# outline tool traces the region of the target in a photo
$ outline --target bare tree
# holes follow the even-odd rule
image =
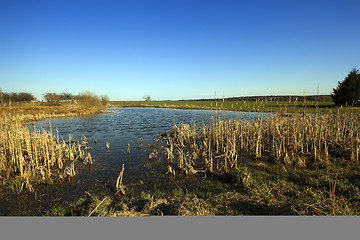
[[[3,106],[3,104],[4,98],[3,100],[4,96],[4,92],[3,94],[1,87],[0,90],[0,96],[1,106]]]
[[[43,95],[44,99],[46,100],[48,104],[53,105],[58,105],[60,100],[60,95],[59,95],[55,93],[47,93]]]
[[[151,101],[151,97],[148,95],[144,95],[143,98],[145,101]]]
[[[69,102],[74,100],[74,97],[71,93],[63,92],[60,94],[60,100],[62,101]]]
[[[109,96],[107,95],[102,95],[100,98],[104,106],[106,106],[109,100]]]

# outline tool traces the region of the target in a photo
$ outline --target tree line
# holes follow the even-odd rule
[[[43,94],[44,104],[51,105],[59,105],[65,102],[78,103],[82,105],[94,105],[92,106],[106,105],[110,98],[106,95],[97,96],[97,95],[88,91],[87,92],[81,93],[75,95],[70,93],[65,92],[59,93],[47,93]],[[17,93],[13,92],[9,93],[3,92],[0,88],[0,102],[1,106],[8,105],[9,107],[12,103],[27,102],[37,101],[33,94],[26,92],[21,92]]]
[[[100,102],[104,105],[106,105],[110,98],[106,95],[97,96],[97,95],[88,91],[87,92],[76,94],[78,95],[72,95],[74,94],[64,92],[59,94],[55,93],[47,93],[43,94],[43,97],[46,102],[50,105],[58,105],[62,102],[70,102],[74,103],[83,102],[91,102],[95,103]]]
[[[25,92],[21,92],[17,93],[13,92],[9,93],[3,92],[0,88],[0,101],[2,106],[5,104],[11,104],[11,102],[30,102],[36,100],[36,99],[31,93]]]

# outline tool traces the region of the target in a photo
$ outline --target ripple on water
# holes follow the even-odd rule
[[[144,147],[153,143],[153,137],[165,132],[170,131],[173,125],[183,123],[201,125],[202,123],[211,124],[213,120],[218,118],[225,119],[242,119],[245,117],[250,120],[253,116],[266,117],[267,114],[248,113],[228,112],[229,111],[218,112],[206,110],[188,110],[145,108],[126,108],[114,113],[80,117],[51,119],[51,123],[54,136],[58,128],[59,137],[67,140],[70,133],[76,140],[81,141],[81,137],[85,135],[90,143],[92,157],[96,160],[92,166],[78,166],[79,174],[69,182],[66,182],[52,186],[46,186],[39,190],[37,199],[34,203],[33,195],[25,199],[20,199],[23,203],[21,208],[15,210],[11,210],[10,206],[18,201],[16,197],[3,198],[0,202],[4,207],[0,209],[2,214],[9,214],[16,215],[23,211],[40,208],[45,209],[54,204],[66,201],[70,202],[83,196],[85,190],[94,193],[98,191],[112,191],[122,165],[125,164],[124,180],[125,184],[137,182],[141,179],[144,183],[153,184],[159,181],[159,175],[162,169],[154,168],[150,169],[145,167],[148,157],[148,153],[136,150],[139,143],[140,138]],[[38,130],[42,127],[49,131],[49,120],[35,122],[35,126]],[[106,141],[111,144],[108,152],[105,145]],[[130,145],[131,155],[127,154],[128,143]],[[33,126],[29,126],[29,130],[33,130]],[[92,143],[95,138],[97,143]]]

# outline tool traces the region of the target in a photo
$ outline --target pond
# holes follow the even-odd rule
[[[100,195],[114,193],[115,183],[123,164],[125,165],[124,178],[124,184],[135,184],[141,182],[144,186],[158,184],[167,179],[164,168],[149,163],[149,151],[145,151],[149,145],[156,144],[155,139],[163,133],[170,131],[173,125],[182,123],[195,124],[199,126],[203,124],[210,124],[217,119],[245,119],[250,120],[255,117],[263,118],[269,115],[268,113],[250,113],[225,111],[195,110],[185,110],[154,108],[123,108],[119,109],[109,109],[117,112],[106,114],[69,118],[60,118],[36,122],[35,126],[29,125],[30,130],[43,128],[49,132],[50,124],[54,135],[58,133],[60,139],[68,140],[70,135],[77,141],[82,141],[86,137],[91,148],[90,153],[95,160],[94,164],[85,166],[79,163],[76,167],[78,173],[75,177],[68,181],[41,186],[35,193],[24,193],[18,194],[7,192],[2,194],[0,201],[0,215],[19,215],[34,214],[35,208],[39,215],[44,214],[44,209],[48,209],[55,205],[59,205],[75,201],[86,193]],[[108,150],[106,146],[106,142],[111,143]]]

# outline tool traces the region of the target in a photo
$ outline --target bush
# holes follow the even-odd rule
[[[95,94],[91,92],[87,91],[87,92],[79,94],[78,97],[78,101],[81,107],[86,108],[94,108],[101,109],[103,106],[103,104],[99,97]]]
[[[352,70],[344,80],[343,82],[338,82],[338,86],[334,89],[333,88],[333,92],[331,95],[335,104],[341,106],[345,105],[352,106],[360,106],[360,75],[359,71],[355,68],[352,69]]]

